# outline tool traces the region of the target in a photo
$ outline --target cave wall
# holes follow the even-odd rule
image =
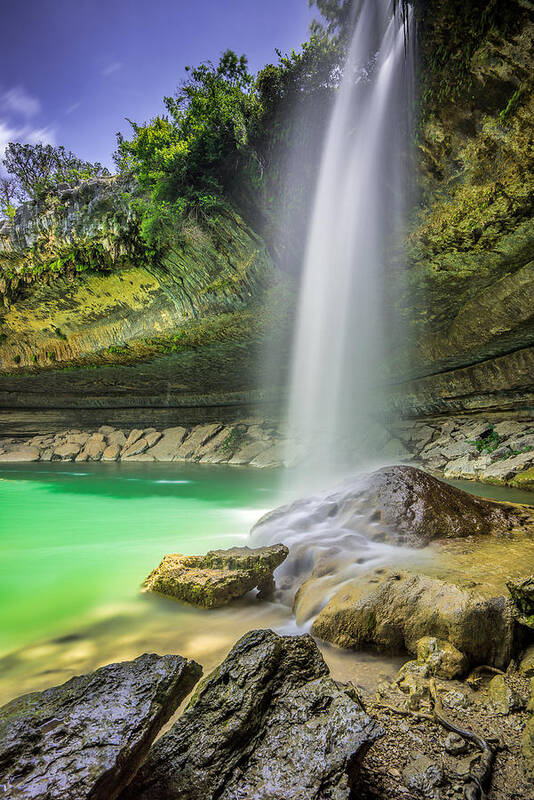
[[[534,390],[534,4],[511,0],[509,4],[479,3],[478,21],[483,7],[506,8],[506,18],[487,21],[485,33],[478,36],[472,50],[453,52],[453,59],[464,59],[461,85],[440,95],[439,60],[430,97],[423,107],[417,141],[418,201],[407,240],[407,280],[400,306],[408,325],[412,346],[409,368],[398,354],[404,369],[396,374],[392,391],[394,405],[407,414],[447,413],[462,410],[532,408]],[[455,1],[435,0],[423,34],[428,38],[423,45],[428,70],[439,46],[454,34],[444,26],[445,10],[451,11]],[[449,80],[444,67],[442,81]]]

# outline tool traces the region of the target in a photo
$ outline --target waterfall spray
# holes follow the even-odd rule
[[[305,254],[293,350],[288,418],[290,461],[296,448],[306,456],[300,477],[325,483],[341,476],[347,469],[369,457],[365,441],[380,401],[380,374],[388,349],[385,321],[389,312],[384,301],[383,283],[388,279],[386,257],[399,231],[403,217],[405,190],[405,164],[408,145],[413,62],[410,7],[403,12],[392,0],[362,0],[356,3],[354,30],[326,137]]]

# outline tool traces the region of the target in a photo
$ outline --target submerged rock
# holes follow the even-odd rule
[[[298,500],[290,505],[279,508],[262,518],[253,529],[253,535],[258,539],[271,536],[284,530],[308,530],[312,527],[328,523],[328,528],[361,532],[371,539],[391,541],[396,544],[405,543],[415,547],[421,547],[436,539],[464,537],[479,534],[502,533],[524,523],[526,519],[533,520],[529,512],[510,505],[493,502],[472,496],[461,490],[446,484],[421,470],[406,466],[391,466],[354,479],[327,493]]]
[[[282,637],[271,631],[251,631],[239,641],[222,664],[201,684],[178,721],[152,748],[144,765],[132,783],[121,795],[121,800],[235,800],[242,797],[258,800],[347,800],[357,780],[360,762],[366,751],[383,732],[376,722],[363,712],[352,687],[344,687],[328,677],[328,669],[311,636]]]
[[[273,587],[273,571],[284,561],[288,554],[288,548],[281,544],[270,546],[253,549],[246,547],[236,547],[225,550],[209,551],[206,555],[188,556],[177,554],[167,554],[160,564],[146,579],[144,585],[145,589],[174,597],[180,600],[208,608],[220,607],[258,587],[263,596]]]
[[[357,582],[340,590],[318,615],[312,626],[314,635],[345,648],[360,649],[368,645],[383,651],[408,651],[417,655],[419,639],[428,635],[450,643],[473,664],[488,664],[501,668],[507,665],[511,657],[513,638],[513,621],[511,603],[504,597],[487,598],[444,581],[420,575],[389,571],[375,589],[364,595]]]
[[[19,697],[0,709],[0,795],[11,800],[113,800],[134,775],[160,729],[168,720],[203,672],[199,665],[180,656],[145,654],[134,661],[108,665],[90,674],[73,678],[63,685]]]

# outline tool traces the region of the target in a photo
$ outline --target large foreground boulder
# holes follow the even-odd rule
[[[257,587],[264,592],[270,591],[273,585],[273,571],[284,561],[288,554],[288,548],[281,544],[270,546],[253,549],[246,547],[236,547],[225,550],[210,551],[206,555],[188,556],[177,554],[169,554],[165,556],[158,567],[152,571],[144,583],[144,589],[175,597],[180,600],[207,608],[221,607]]]
[[[156,735],[197,681],[202,671],[200,666],[179,656],[146,654],[133,661],[108,665],[90,674],[73,678],[63,685],[17,698],[0,709],[0,796],[15,800],[114,800],[137,771]]]
[[[316,618],[311,629],[314,635],[345,648],[359,649],[371,646],[382,651],[408,651],[416,655],[420,638],[430,636],[448,642],[466,656],[471,665],[488,664],[502,669],[506,667],[512,655],[513,635],[513,610],[510,600],[502,596],[488,598],[438,579],[406,572],[389,572],[373,590],[365,592],[357,581],[339,590]]]
[[[360,760],[371,745],[382,733],[378,724],[363,712],[352,689],[340,685],[328,677],[328,669],[311,636],[282,637],[270,631],[254,631],[245,635],[234,647],[223,663],[200,685],[183,714],[167,734],[153,746],[146,762],[132,783],[121,795],[121,800],[233,800],[249,798],[256,800],[347,800],[357,780]]]
[[[391,466],[354,478],[332,491],[302,499],[269,513],[259,521],[251,532],[255,540],[266,542],[282,539],[281,532],[285,531],[284,541],[293,543],[300,533],[307,535],[317,529],[324,539],[325,529],[358,532],[370,539],[421,547],[436,539],[455,538],[481,534],[502,533],[533,522],[534,518],[528,510],[475,497],[459,489],[442,482],[422,470],[406,466]]]

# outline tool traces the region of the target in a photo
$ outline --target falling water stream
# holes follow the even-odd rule
[[[361,490],[359,477],[353,477],[332,493],[328,487],[376,461],[371,431],[378,423],[380,377],[390,345],[388,334],[392,329],[392,314],[385,299],[384,285],[392,279],[391,254],[398,251],[406,196],[414,58],[411,9],[390,0],[359,0],[354,3],[354,30],[326,135],[304,261],[293,352],[288,425],[288,460],[299,463],[291,477],[293,492],[307,497],[263,519],[251,532],[254,543],[284,542],[290,546],[290,556],[278,571],[281,582],[281,600],[294,607],[299,623],[308,623],[342,584],[371,569],[412,559],[413,551],[380,542],[366,523],[365,508],[353,518],[344,509]],[[303,606],[305,582],[311,575],[314,584]]]
[[[354,31],[326,136],[306,250],[298,310],[292,366],[289,409],[290,461],[296,449],[305,455],[306,475],[299,474],[301,486],[325,485],[368,457],[364,444],[379,401],[378,388],[381,368],[389,346],[386,331],[391,314],[384,300],[383,283],[388,280],[386,254],[391,252],[403,217],[406,180],[405,170],[409,137],[413,63],[410,9],[404,12],[390,0],[363,0],[355,3]]]

